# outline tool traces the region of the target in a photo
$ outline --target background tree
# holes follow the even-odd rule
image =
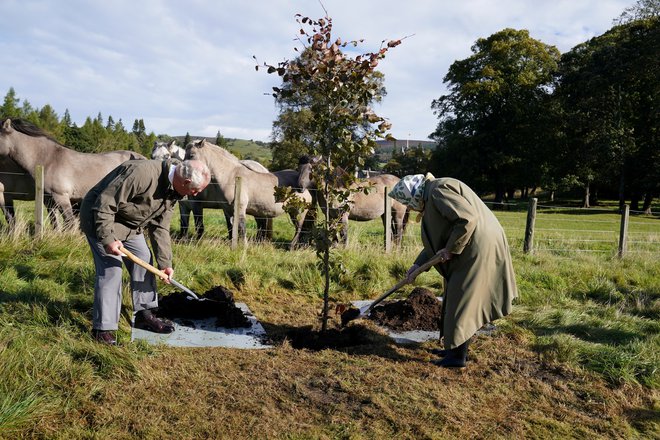
[[[444,79],[448,86],[450,93],[433,101],[432,106],[440,121],[436,131],[430,136],[438,142],[440,151],[435,155],[434,170],[440,175],[452,175],[467,181],[479,190],[494,189],[496,202],[500,202],[517,187],[539,184],[529,180],[530,167],[541,169],[542,164],[536,163],[539,157],[537,153],[547,147],[546,122],[543,117],[551,91],[554,87],[554,76],[560,56],[558,49],[531,38],[526,30],[505,29],[485,39],[479,39],[472,48],[474,54],[470,57],[453,63]]]
[[[14,88],[10,87],[8,92],[4,98],[2,107],[0,107],[0,115],[2,119],[9,118],[14,119],[22,117],[21,111],[18,105],[20,101],[17,97]]]
[[[186,147],[192,140],[190,135],[189,132],[186,132],[186,134],[184,138],[183,144],[183,148],[187,148]]]
[[[115,123],[113,117],[110,115],[108,118],[105,128],[109,131],[113,131],[114,129]]]
[[[215,144],[221,147],[226,148],[228,147],[228,142],[226,138],[222,135],[220,131],[218,131],[216,137]]]
[[[72,121],[69,110],[65,108],[65,112],[60,122],[63,128],[69,127],[72,125]]]
[[[627,24],[634,21],[652,18],[660,18],[660,0],[638,0],[635,4],[625,9],[623,13],[618,18],[614,20],[614,24],[617,25]]]
[[[298,167],[299,160],[302,155],[310,154],[312,142],[309,130],[314,117],[309,109],[304,109],[281,108],[280,112],[273,124],[271,138],[272,140],[269,146],[272,152],[272,161],[271,166],[272,170],[295,169]]]
[[[430,170],[431,151],[425,149],[420,145],[409,148],[403,152],[394,152],[391,159],[383,168],[384,172],[396,175],[400,177],[411,174],[424,174]]]
[[[38,117],[39,121],[37,125],[49,133],[57,140],[60,142],[63,142],[63,127],[56,112],[54,110],[49,104],[47,104],[39,110]]]
[[[350,171],[363,164],[366,157],[373,154],[376,137],[386,137],[390,126],[389,122],[374,113],[370,105],[381,90],[380,81],[374,81],[374,71],[389,49],[398,46],[401,41],[383,41],[378,51],[350,56],[343,51],[347,46],[358,47],[359,41],[346,42],[332,36],[332,21],[328,16],[315,20],[297,14],[296,19],[300,26],[300,41],[304,47],[303,55],[291,61],[286,60],[275,65],[263,63],[262,67],[269,73],[276,73],[282,78],[282,86],[272,88],[276,102],[285,103],[293,109],[305,108],[313,115],[306,130],[311,154],[323,156],[324,160],[313,170],[313,180],[319,184],[326,201],[325,220],[318,230],[314,241],[325,279],[323,313],[321,331],[325,331],[327,327],[331,270],[330,251],[333,239],[341,234],[340,222],[333,222],[329,214],[329,204],[337,208],[339,214],[348,210],[350,192],[346,189],[354,179],[352,173],[345,173],[345,178],[340,183],[334,179],[335,168],[339,165]],[[332,269],[340,267],[337,261],[333,261]]]
[[[26,120],[38,126],[39,121],[39,117],[37,109],[32,106],[27,99],[24,99],[19,113],[21,118]]]
[[[565,116],[566,146],[573,159],[573,172],[585,187],[585,207],[590,205],[589,197],[592,183],[619,194],[620,205],[624,204],[627,193],[646,194],[651,195],[658,192],[658,169],[657,136],[659,124],[658,107],[660,100],[660,59],[660,18],[634,21],[614,28],[604,34],[579,45],[561,57],[560,86],[557,91]]]

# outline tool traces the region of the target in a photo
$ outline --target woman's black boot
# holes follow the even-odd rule
[[[468,340],[456,348],[450,349],[443,359],[437,360],[432,361],[433,364],[443,367],[448,368],[462,368],[466,367],[468,347],[470,342],[470,338]]]

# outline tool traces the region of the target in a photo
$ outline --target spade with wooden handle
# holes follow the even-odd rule
[[[395,292],[405,285],[413,282],[418,275],[428,270],[435,265],[446,261],[441,254],[437,253],[430,260],[423,264],[415,270],[408,276],[400,281],[370,304],[357,309],[358,308],[352,308],[347,310],[341,314],[341,319],[342,325],[345,325],[352,320],[368,316],[374,307]]]
[[[166,273],[158,269],[152,265],[144,261],[129,251],[124,247],[120,245],[119,249],[128,259],[146,269],[150,272],[164,280],[169,280],[169,282],[186,293],[191,297],[196,300],[206,300],[201,298],[191,290],[172,278],[168,277]]]

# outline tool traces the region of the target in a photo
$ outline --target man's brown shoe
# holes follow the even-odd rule
[[[136,313],[134,327],[158,333],[165,334],[172,333],[175,329],[173,323],[164,319],[160,319],[153,315],[151,311],[147,310],[143,310]]]
[[[98,342],[108,345],[113,345],[111,346],[118,345],[114,335],[112,331],[96,330],[95,328],[92,332],[93,338]]]

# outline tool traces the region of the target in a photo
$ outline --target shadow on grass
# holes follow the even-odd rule
[[[33,291],[27,288],[15,293],[8,293],[0,290],[0,304],[13,304],[36,305],[43,306],[47,314],[49,322],[56,326],[65,323],[76,327],[82,332],[88,332],[88,325],[79,321],[80,314],[87,315],[91,315],[91,300],[74,297],[67,301],[62,301],[54,300],[46,293]]]
[[[569,334],[584,341],[614,346],[627,344],[640,338],[640,334],[636,332],[592,326],[585,324],[571,324],[569,325],[543,326],[534,327],[533,329],[536,334],[542,336],[549,336],[557,334]]]
[[[641,432],[647,432],[652,435],[657,427],[658,420],[660,420],[660,410],[656,409],[634,408],[623,411],[626,417],[635,428]]]
[[[33,281],[39,277],[34,271],[33,267],[28,265],[20,264],[9,264],[3,267],[9,268],[13,268],[16,272],[18,278],[29,282]]]

